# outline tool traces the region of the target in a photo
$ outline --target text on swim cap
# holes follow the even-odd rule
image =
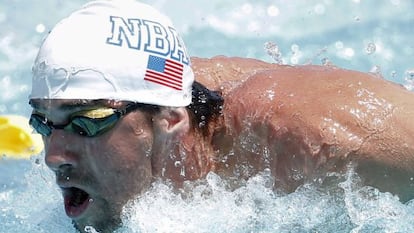
[[[146,52],[165,56],[188,65],[189,63],[189,58],[185,49],[183,42],[181,38],[173,27],[169,27],[167,28],[157,22],[148,20],[132,18],[125,20],[124,18],[115,16],[110,16],[110,21],[112,25],[112,36],[107,38],[107,43],[112,45],[121,46],[125,44],[132,49],[142,50]]]

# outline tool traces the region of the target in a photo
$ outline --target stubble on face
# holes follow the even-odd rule
[[[64,130],[54,131],[51,136],[45,139],[47,143],[46,154],[50,157],[54,157],[54,161],[64,160],[70,157],[77,160],[72,165],[71,173],[66,174],[68,180],[67,185],[83,188],[87,191],[91,202],[83,215],[73,218],[72,223],[81,232],[85,232],[85,227],[92,226],[99,232],[112,232],[121,225],[121,215],[123,207],[128,201],[135,198],[147,190],[152,181],[151,160],[150,156],[153,145],[153,135],[150,117],[139,109],[126,115],[109,131],[97,137],[86,138]],[[57,118],[59,123],[65,123],[72,112],[84,110],[76,104],[69,101],[52,101],[46,103],[36,102],[38,108],[46,117],[55,116],[62,116]],[[87,109],[93,108],[93,105],[85,104]],[[105,107],[117,107],[104,104],[99,104]],[[59,168],[59,164],[54,165],[55,169]]]

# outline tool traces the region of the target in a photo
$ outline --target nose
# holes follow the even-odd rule
[[[60,172],[64,169],[76,167],[78,163],[76,154],[74,150],[74,146],[73,140],[70,136],[62,130],[53,130],[51,135],[45,139],[45,162],[48,167],[52,170],[56,172]]]

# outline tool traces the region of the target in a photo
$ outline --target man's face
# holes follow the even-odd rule
[[[152,175],[151,166],[151,156],[153,137],[151,121],[147,115],[138,109],[121,118],[113,128],[101,135],[94,137],[87,137],[60,129],[53,129],[51,135],[43,137],[45,144],[45,160],[47,165],[56,175],[56,181],[62,191],[66,213],[74,222],[78,229],[83,230],[85,226],[92,226],[101,232],[110,231],[119,224],[120,213],[126,202],[147,189],[150,184]],[[79,111],[94,109],[101,107],[107,107],[122,108],[125,104],[117,102],[109,102],[97,104],[89,101],[69,100],[32,100],[33,112],[43,116],[55,125],[64,125],[70,122],[70,116]]]

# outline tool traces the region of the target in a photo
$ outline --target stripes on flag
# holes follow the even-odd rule
[[[182,90],[183,64],[172,60],[150,55],[148,61],[146,72],[144,78],[144,80],[156,83],[165,86],[178,90]]]

